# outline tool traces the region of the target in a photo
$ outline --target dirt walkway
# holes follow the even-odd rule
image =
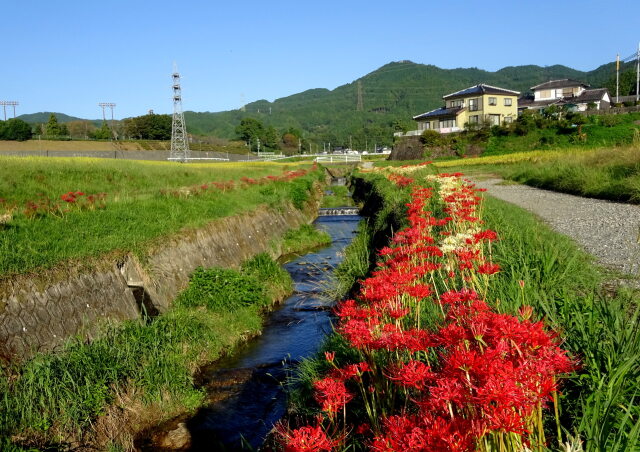
[[[523,185],[499,185],[501,179],[489,179],[477,182],[478,188],[486,188],[490,195],[519,206],[536,214],[555,230],[572,238],[588,252],[596,257],[600,263],[608,267],[636,277],[640,276],[640,206],[631,205],[581,197],[534,188]]]

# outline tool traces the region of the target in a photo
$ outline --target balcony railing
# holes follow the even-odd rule
[[[458,132],[462,130],[462,128],[455,126],[451,127],[447,127],[432,129],[424,129],[427,130],[433,130],[438,132],[442,134],[445,134],[454,132]],[[409,131],[405,133],[401,132],[395,132],[393,137],[399,137],[420,136],[425,130],[412,130],[414,131]]]

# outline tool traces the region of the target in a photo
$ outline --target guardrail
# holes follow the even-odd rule
[[[317,155],[313,161],[320,162],[331,162],[329,163],[338,162],[358,162],[362,161],[362,156],[359,154],[332,154],[326,155]]]

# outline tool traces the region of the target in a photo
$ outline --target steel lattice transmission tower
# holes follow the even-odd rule
[[[170,159],[186,162],[190,156],[190,152],[188,144],[188,139],[182,106],[182,101],[180,81],[180,76],[175,65],[172,76],[173,82],[173,112],[172,127],[171,144]]]

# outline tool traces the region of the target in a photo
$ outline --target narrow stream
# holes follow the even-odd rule
[[[293,365],[301,359],[312,355],[317,351],[325,336],[331,329],[330,309],[334,302],[325,298],[322,293],[329,283],[332,269],[341,261],[343,249],[349,244],[355,233],[360,217],[356,215],[328,215],[317,217],[316,226],[327,231],[332,236],[332,245],[283,264],[290,273],[295,283],[295,293],[270,315],[264,326],[263,334],[246,344],[233,355],[217,362],[209,368],[203,370],[201,384],[208,390],[210,403],[185,423],[190,435],[192,451],[233,451],[258,449],[276,421],[284,415],[286,408],[286,396],[281,385]],[[142,446],[142,450],[158,450]]]

